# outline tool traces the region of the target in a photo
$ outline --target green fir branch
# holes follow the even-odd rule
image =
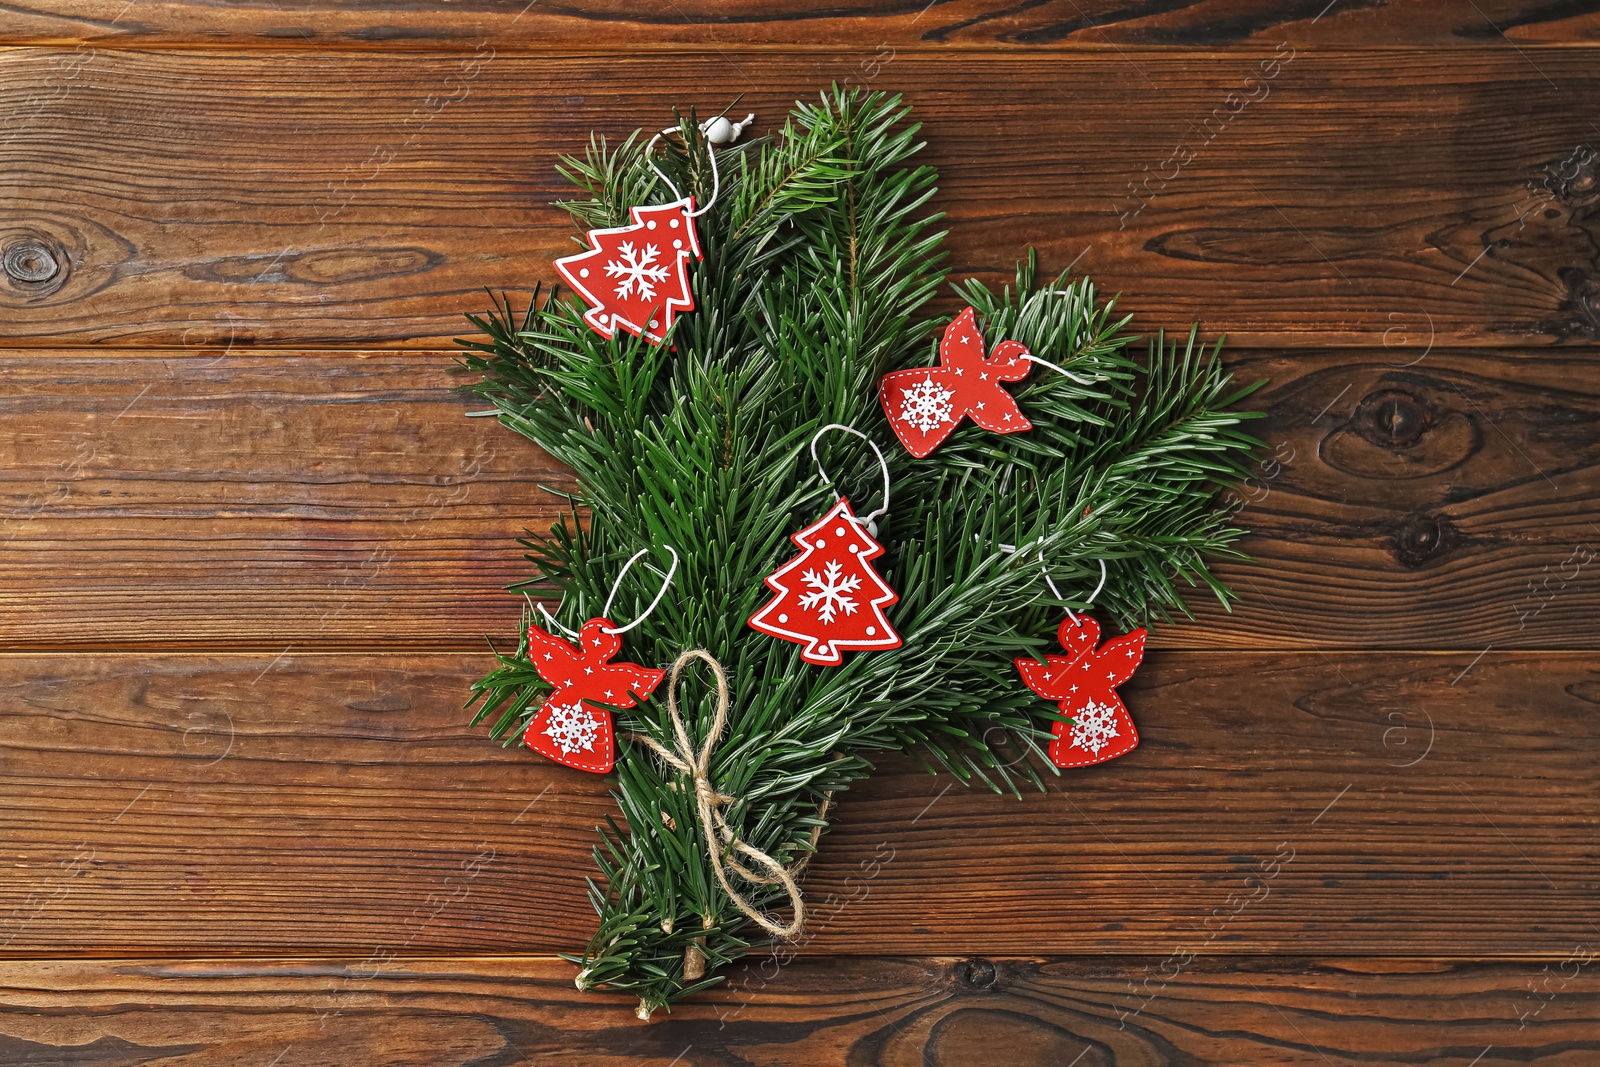
[[[1067,374],[1040,367],[1013,391],[1034,429],[1005,437],[965,425],[922,462],[896,448],[875,389],[884,371],[933,362],[939,323],[927,310],[945,275],[932,169],[915,162],[922,146],[899,96],[834,89],[796,107],[777,136],[721,151],[721,188],[715,208],[698,218],[704,259],[690,273],[698,308],[677,320],[665,345],[594,334],[574,300],[552,294],[519,313],[505,298],[473,321],[483,336],[463,341],[465,364],[484,376],[475,389],[516,430],[576,472],[575,513],[525,541],[536,587],[567,628],[597,614],[625,560],[643,548],[650,555],[623,580],[612,618],[634,620],[657,592],[673,545],[682,561],[662,606],[627,634],[625,659],[665,667],[687,648],[708,649],[729,673],[735,706],[710,768],[716,790],[734,799],[722,813],[741,839],[789,865],[809,855],[825,812],[886,753],[912,750],[929,766],[999,791],[1042,786],[1046,746],[1060,714],[1021,686],[1010,660],[1048,651],[1063,607],[1081,609],[1104,564],[1110,577],[1094,609],[1127,626],[1185,609],[1179,582],[1228,598],[1209,564],[1240,536],[1216,501],[1218,490],[1242,480],[1254,439],[1242,432],[1241,398],[1211,349],[1160,340],[1134,359],[1127,323],[1086,279],[1039,281],[1032,254],[1000,293],[969,280],[956,291],[979,312],[989,343],[1014,338]],[[663,690],[650,700],[615,714],[620,746],[614,788],[620,815],[601,832],[590,896],[600,922],[580,965],[580,985],[631,991],[648,1014],[716,981],[718,970],[762,942],[711,873],[690,783],[629,735],[676,747]],[[819,428],[835,421],[863,430],[885,449],[893,484],[877,569],[901,597],[889,612],[904,644],[821,669],[745,623],[769,596],[762,579],[795,552],[789,537],[845,492],[861,515],[881,504],[881,475],[872,449],[850,434],[824,434],[816,450],[834,483],[821,483],[808,448]],[[561,204],[582,228],[623,224],[629,206],[671,196],[644,158],[644,133],[610,148],[602,138],[562,167],[581,195]],[[473,689],[474,721],[514,743],[550,691],[528,661],[525,635]],[[689,115],[657,158],[661,169],[702,204],[711,193],[707,151]],[[714,686],[693,671],[678,694],[691,735],[702,737],[714,715]],[[741,894],[762,910],[788,906],[775,886],[741,884]],[[686,952],[707,959],[704,978],[684,978]],[[1040,570],[1046,568],[1068,599],[1051,596]]]

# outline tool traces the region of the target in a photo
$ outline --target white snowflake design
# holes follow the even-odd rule
[[[1073,746],[1085,749],[1095,755],[1120,735],[1116,727],[1114,707],[1091,701],[1083,711],[1075,715],[1071,730],[1071,742]]]
[[[942,388],[928,375],[922,383],[917,383],[911,388],[902,390],[902,404],[900,418],[925,434],[945,423],[954,421],[952,417],[952,405],[953,391]]]
[[[647,300],[655,298],[655,284],[666,281],[672,271],[666,265],[656,264],[659,252],[656,245],[646,245],[642,252],[637,251],[633,242],[623,242],[618,246],[622,260],[612,259],[603,266],[609,277],[620,280],[616,287],[617,297],[626,299],[633,290],[641,297]]]
[[[555,705],[544,732],[563,753],[569,755],[578,751],[592,752],[601,726],[601,721],[580,702],[564,705]]]
[[[833,623],[841,610],[846,615],[854,614],[858,606],[855,600],[846,594],[856,591],[861,586],[862,580],[860,574],[841,579],[842,566],[836,558],[827,562],[822,577],[813,570],[807,570],[802,575],[803,582],[816,591],[800,596],[799,601],[802,608],[817,611],[820,621],[825,625]]]

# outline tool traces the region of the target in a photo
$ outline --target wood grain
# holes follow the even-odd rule
[[[1554,358],[1534,352],[1344,352],[1282,355],[1233,354],[1228,361],[1240,379],[1271,381],[1251,402],[1267,415],[1253,430],[1267,442],[1249,479],[1235,496],[1251,562],[1223,564],[1218,570],[1242,599],[1229,615],[1212,600],[1196,599],[1197,621],[1157,629],[1157,640],[1170,646],[1467,648],[1502,647],[1595,647],[1600,639],[1594,620],[1600,613],[1600,525],[1600,443],[1592,429],[1600,415],[1600,365],[1590,359]]]
[[[523,600],[503,588],[532,574],[514,538],[550,526],[562,503],[540,487],[571,488],[570,476],[517,434],[463,413],[481,405],[452,391],[469,380],[446,354],[400,353],[259,355],[176,349],[139,356],[23,351],[0,357],[0,643],[15,649],[475,650],[514,633]],[[1256,403],[1269,417],[1256,427],[1269,445],[1239,498],[1251,561],[1221,568],[1242,601],[1230,615],[1197,596],[1198,622],[1156,627],[1156,643],[1171,648],[1600,648],[1600,563],[1595,501],[1600,498],[1600,376],[1590,353],[1432,352],[1414,362],[1400,352],[1231,353],[1229,361],[1240,380],[1271,379]]]
[[[1600,783],[1594,758],[1600,673],[1591,654],[1155,653],[1125,691],[1143,744],[1115,764],[1067,776],[1021,799],[966,790],[897,759],[848,795],[806,881],[812,911],[806,954],[1130,953],[1551,956],[1595,936]],[[280,656],[0,656],[0,836],[8,842],[0,898],[16,903],[0,923],[0,942],[9,956],[508,954],[572,951],[587,941],[593,919],[583,895],[595,827],[613,807],[605,781],[498,745],[464,724],[463,697],[486,657],[292,653]]]
[[[1597,724],[1600,264],[1599,12],[1593,3],[976,0],[838,5],[679,0],[657,12],[618,3],[89,0],[5,7],[0,49],[0,776],[0,1063],[95,1065],[923,1064],[1588,1064],[1600,1058]],[[1028,244],[1124,294],[1141,327],[1227,332],[1240,378],[1266,377],[1263,466],[1242,495],[1252,561],[1223,568],[1242,603],[1168,628],[1126,694],[1144,741],[1132,755],[1018,799],[968,791],[899,757],[845,797],[806,884],[813,920],[793,959],[752,958],[728,983],[650,1027],[633,1022],[629,998],[578,994],[565,961],[593,929],[583,888],[608,783],[492,743],[461,708],[488,635],[509,636],[521,605],[501,588],[527,574],[513,538],[550,521],[569,476],[533,446],[470,411],[444,349],[492,288],[526,292],[569,245],[552,164],[596,129],[618,135],[688,104],[717,110],[737,95],[767,123],[833,80],[905,91],[924,121],[956,274],[1000,278]]]
[[[190,349],[138,359],[50,353],[6,361],[0,403],[8,431],[0,435],[0,559],[0,639],[6,647],[251,647],[278,650],[324,647],[483,648],[484,635],[514,636],[523,601],[502,588],[531,574],[515,539],[528,529],[546,530],[561,505],[543,486],[570,486],[570,476],[530,443],[488,418],[463,417],[483,405],[454,391],[475,378],[458,373],[453,357],[355,353],[276,360]]]
[[[1212,47],[1264,41],[1328,46],[1407,45],[1442,49],[1494,43],[1528,46],[1600,41],[1600,21],[1591,5],[1538,3],[1531,0],[1445,0],[1397,5],[1363,3],[1301,4],[1270,0],[1227,3],[1211,0],[1154,5],[1117,0],[922,0],[822,6],[800,0],[776,0],[756,6],[728,0],[677,0],[663,9],[611,0],[571,0],[559,5],[513,0],[406,4],[303,2],[287,7],[271,0],[220,5],[197,0],[143,0],[133,9],[122,0],[10,8],[0,42],[121,47],[151,45],[302,47],[320,49],[469,47],[486,40],[503,49],[609,48],[636,51],[715,46],[743,51],[771,47],[832,49],[852,54],[915,48],[1088,48],[1119,45]]]
[[[1160,958],[1081,960],[906,958],[801,959],[779,969],[767,960],[649,1025],[633,1021],[626,997],[576,993],[564,961],[542,959],[351,961],[304,959],[261,961],[40,962],[0,964],[0,1053],[19,1063],[208,1065],[270,1063],[278,1067],[344,1067],[352,1063],[404,1064],[408,1067],[574,1064],[595,1067],[852,1064],[861,1067],[966,1067],[1006,1064],[1094,1065],[1219,1065],[1431,1064],[1437,1067],[1583,1067],[1600,1052],[1600,986],[1590,945],[1548,960],[1476,963],[1444,960],[1262,959],[1199,961],[1143,993],[1151,974],[1167,973]]]
[[[998,278],[1033,244],[1053,271],[1074,263],[1141,315],[1140,326],[1227,332],[1237,345],[1385,347],[1408,327],[1413,358],[1426,346],[1590,344],[1600,337],[1600,131],[1590,117],[1600,78],[1587,50],[1482,48],[1432,52],[1308,50],[1266,42],[1208,55],[1123,48],[1064,56],[994,53],[905,54],[877,73],[873,86],[907,91],[925,124],[929,161],[940,166],[955,272]],[[659,121],[674,104],[718,108],[736,96],[770,124],[796,99],[850,74],[857,57],[828,52],[772,53],[750,61],[718,49],[653,57],[648,78],[611,56],[515,56],[486,48],[449,55],[23,49],[0,53],[0,94],[14,101],[0,155],[11,207],[0,226],[10,272],[0,280],[0,335],[9,345],[442,345],[490,287],[523,290],[550,276],[549,259],[572,246],[556,198],[555,157],[580,148],[592,130],[614,134]]]

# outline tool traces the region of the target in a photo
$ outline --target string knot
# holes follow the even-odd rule
[[[692,779],[697,812],[706,842],[707,855],[716,879],[729,898],[742,913],[773,936],[786,939],[796,937],[803,927],[805,915],[801,893],[792,873],[770,855],[740,839],[723,816],[723,809],[738,799],[715,790],[710,774],[711,758],[727,725],[730,703],[729,683],[724,669],[709,652],[693,648],[681,654],[672,664],[668,681],[667,711],[677,746],[675,750],[642,733],[630,735],[657,753],[667,765]],[[698,750],[692,743],[677,702],[678,682],[683,669],[696,658],[710,666],[717,683],[717,706],[711,727]],[[729,869],[750,884],[781,886],[788,895],[794,916],[788,923],[781,923],[756,908],[731,884]]]

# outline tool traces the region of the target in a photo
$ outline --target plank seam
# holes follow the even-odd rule
[[[495,30],[472,34],[457,46],[435,42],[410,47],[404,42],[333,41],[288,47],[283,39],[260,41],[163,41],[156,45],[132,35],[73,38],[0,38],[0,51],[65,51],[87,46],[94,50],[152,54],[236,54],[240,53],[374,55],[453,58],[476,54],[482,43],[495,41]],[[1225,47],[1149,44],[1014,44],[1002,42],[939,45],[895,44],[896,56],[928,57],[997,55],[1051,58],[1081,56],[1098,59],[1138,56],[1182,58],[1187,61],[1259,55],[1265,36]],[[730,53],[769,57],[853,56],[871,52],[869,46],[743,43],[706,47],[638,42],[616,50],[573,50],[570,46],[515,42],[496,49],[498,57],[613,61],[647,55],[654,57],[712,57],[725,59]],[[1507,41],[1504,45],[1457,45],[1453,44],[1375,45],[1342,44],[1318,49],[1319,55],[1427,55],[1440,58],[1479,55],[1504,55],[1518,51],[1600,51],[1600,41]],[[714,24],[689,24],[709,30]]]

